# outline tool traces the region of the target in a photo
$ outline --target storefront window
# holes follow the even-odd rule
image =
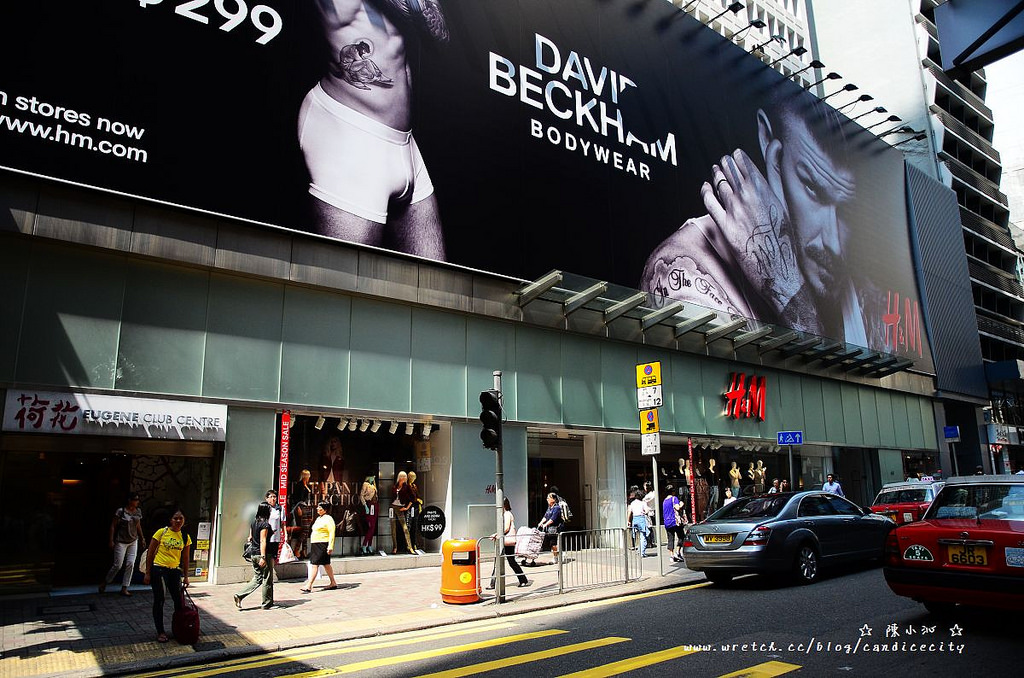
[[[420,533],[419,523],[422,510],[428,503],[432,462],[431,425],[365,420],[296,415],[290,433],[287,508],[287,538],[296,556],[301,559],[308,557],[311,527],[316,517],[316,505],[321,502],[329,503],[329,514],[336,524],[334,554],[339,556],[368,555],[383,552],[394,554],[436,550],[436,543],[425,540]]]

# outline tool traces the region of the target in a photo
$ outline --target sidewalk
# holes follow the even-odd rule
[[[275,584],[275,610],[260,610],[258,591],[244,601],[242,612],[236,609],[232,597],[243,585],[193,585],[189,591],[200,609],[202,634],[196,646],[156,642],[152,613],[152,595],[147,587],[133,587],[130,599],[119,595],[117,585],[101,596],[94,588],[32,596],[0,598],[0,677],[57,675],[68,676],[116,675],[338,640],[426,628],[633,594],[702,581],[704,576],[666,561],[666,577],[659,576],[656,558],[648,558],[642,578],[635,582],[557,593],[557,573],[552,565],[524,569],[534,584],[528,588],[509,587],[504,604],[497,605],[486,588],[482,602],[468,605],[450,605],[440,601],[440,567],[343,575],[337,577],[338,590],[325,592],[326,579],[317,580],[312,595],[299,594],[300,580],[280,581]],[[481,565],[484,588],[491,569],[490,561]],[[165,605],[165,624],[170,632],[171,603]]]

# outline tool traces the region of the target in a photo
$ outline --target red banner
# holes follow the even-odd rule
[[[278,487],[278,505],[281,516],[281,535],[287,534],[285,528],[287,513],[287,492],[289,468],[290,437],[291,419],[290,412],[284,411],[281,418]],[[280,541],[278,557],[280,557],[280,552],[286,540],[282,538]]]
[[[691,523],[697,523],[697,517],[695,505],[695,484],[696,474],[694,465],[692,437],[687,439],[689,458],[690,479],[688,480],[689,490]]]

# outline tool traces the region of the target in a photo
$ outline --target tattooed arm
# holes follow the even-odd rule
[[[792,232],[787,210],[761,173],[744,151],[738,150],[713,167],[712,183],[703,183],[701,194],[715,227],[708,237],[712,244],[723,256],[733,259],[744,288],[756,295],[776,318],[760,318],[766,321],[779,322],[793,328],[814,332],[820,330],[813,301],[797,262]]]
[[[395,14],[404,18],[426,34],[440,42],[447,42],[449,38],[449,32],[438,0],[379,0],[383,5],[392,9]]]
[[[705,228],[714,228],[714,224],[710,217],[705,216],[697,219],[691,219],[662,243],[648,258],[640,285],[641,290],[672,299],[692,303],[705,308],[751,317],[750,311],[726,274],[720,259],[711,247],[704,235]]]

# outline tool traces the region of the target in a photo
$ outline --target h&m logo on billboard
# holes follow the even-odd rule
[[[748,387],[745,373],[732,373],[729,389],[723,394],[726,401],[725,412],[726,418],[755,418],[761,421],[765,421],[766,383],[766,377],[751,375]]]

